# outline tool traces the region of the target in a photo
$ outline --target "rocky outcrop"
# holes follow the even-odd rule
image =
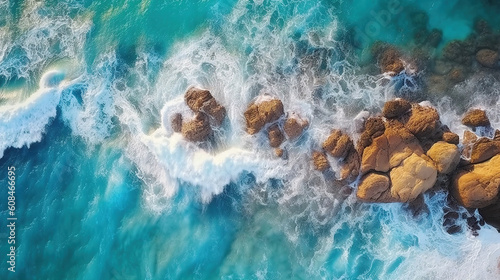
[[[318,151],[314,151],[313,154],[313,160],[314,168],[317,170],[322,172],[325,171],[330,168],[330,165],[326,156],[324,153]]]
[[[485,67],[492,68],[497,68],[499,67],[500,57],[499,53],[495,51],[488,49],[482,49],[477,52],[476,57],[476,61],[477,59],[478,63]]]
[[[364,148],[372,144],[374,138],[378,137],[384,133],[385,129],[385,127],[383,119],[378,117],[374,117],[376,118],[368,118],[365,123],[364,127],[364,131],[362,133],[358,142],[357,149],[359,154],[363,153]]]
[[[184,138],[189,141],[196,142],[204,141],[208,139],[212,133],[212,130],[210,125],[208,116],[204,112],[200,112],[196,114],[194,119],[187,122],[183,123],[181,131]]]
[[[224,107],[218,103],[208,90],[193,87],[189,87],[184,96],[184,100],[187,106],[192,110],[195,115],[192,120],[185,122],[184,123],[182,114],[176,113],[172,116],[170,124],[174,132],[181,133],[186,140],[194,142],[201,142],[206,141],[213,135],[212,127],[218,127],[222,124],[226,116],[226,111]]]
[[[460,152],[458,146],[441,141],[434,144],[427,152],[427,156],[429,156],[435,164],[439,172],[443,174],[448,174],[455,170],[458,165],[460,161]]]
[[[472,208],[481,208],[489,206],[495,203],[498,199],[498,193],[500,186],[500,155],[496,155],[487,161],[481,163],[469,165],[459,170],[453,179],[451,190],[452,193],[459,203],[465,207]]]
[[[462,124],[463,124],[470,127],[489,126],[490,126],[490,122],[485,111],[483,110],[478,109],[474,109],[469,111],[465,114],[465,115],[462,120]]]
[[[291,114],[286,120],[284,124],[284,131],[286,135],[289,140],[294,140],[298,138],[304,131],[308,126],[309,124],[307,120],[301,118],[296,114]]]
[[[402,99],[397,99],[390,101],[386,102],[384,106],[382,111],[382,115],[386,118],[394,118],[399,117],[407,112],[412,108],[411,103],[406,100]]]
[[[258,132],[267,124],[272,123],[280,119],[284,114],[284,109],[281,100],[269,97],[265,100],[252,103],[247,109],[244,114],[246,120],[247,132],[252,135],[256,134]]]

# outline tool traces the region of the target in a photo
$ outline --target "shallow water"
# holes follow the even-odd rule
[[[440,192],[424,196],[429,210],[415,217],[404,205],[360,204],[348,186],[335,185],[313,170],[309,156],[334,127],[354,132],[352,120],[362,109],[378,113],[383,102],[399,94],[382,75],[374,75],[361,69],[369,62],[370,44],[381,39],[405,49],[411,44],[412,16],[421,9],[428,17],[427,28],[442,28],[443,39],[436,52],[448,41],[468,37],[476,17],[486,18],[492,26],[498,26],[497,10],[479,1],[402,1],[384,28],[358,39],[349,35],[352,30],[364,30],[377,14],[387,10],[387,1],[180,1],[0,1],[0,171],[6,174],[8,166],[16,166],[17,257],[15,274],[7,271],[7,264],[3,261],[0,279],[394,279],[499,279],[500,239],[496,230],[485,224],[475,237],[464,218],[458,221],[461,231],[451,236],[442,226],[446,193]],[[289,160],[277,160],[264,137],[245,134],[243,112],[251,100],[265,91],[281,98],[286,110],[298,112],[310,120],[310,130],[295,143],[287,145]],[[188,112],[182,97],[189,84],[207,88],[228,111],[228,120],[220,131],[219,142],[208,152],[172,133],[167,121],[173,112]],[[450,93],[428,97],[439,110],[443,122],[460,135],[465,128],[459,122],[464,106],[478,106],[487,110],[493,127],[500,127],[498,80],[475,76],[454,87]],[[0,201],[2,219],[7,217],[7,195],[4,191]],[[0,252],[8,254],[7,241],[2,237]],[[0,185],[7,185],[7,177],[1,175]],[[459,100],[449,97],[455,94],[468,97]]]

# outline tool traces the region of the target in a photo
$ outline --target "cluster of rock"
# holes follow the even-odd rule
[[[331,168],[328,158],[328,156],[340,164],[340,173],[337,177],[341,180],[346,180],[355,178],[358,176],[360,167],[359,162],[359,155],[354,146],[352,139],[344,131],[336,129],[332,131],[326,140],[322,144],[322,151],[313,151],[313,161],[315,169],[323,172]]]
[[[438,113],[434,108],[417,104],[410,104],[407,100],[397,99],[386,103],[383,110],[383,118],[379,117],[368,119],[358,144],[358,150],[361,155],[361,176],[356,197],[364,201],[371,202],[410,202],[416,199],[419,195],[433,187],[437,180],[438,174],[446,175],[452,172],[460,162],[460,155],[455,136],[447,128],[441,124]]]
[[[451,131],[441,123],[439,115],[435,108],[421,104],[412,103],[402,99],[396,99],[385,103],[381,116],[369,118],[365,121],[363,130],[355,147],[351,138],[342,130],[334,130],[322,145],[322,150],[313,152],[312,159],[315,169],[323,172],[330,169],[330,157],[339,160],[341,168],[339,180],[349,180],[353,183],[357,178],[357,196],[359,200],[366,202],[386,203],[397,202],[413,202],[425,192],[444,183],[455,201],[460,205],[470,209],[479,208],[480,213],[487,222],[500,228],[500,203],[498,199],[500,186],[500,131],[496,130],[494,138],[478,137],[474,132],[479,127],[492,129],[485,111],[477,109],[469,110],[461,122],[472,129],[465,131],[461,146],[459,136]],[[459,215],[455,212],[450,212],[448,216]]]
[[[478,209],[486,221],[500,228],[500,203],[499,199],[500,179],[500,130],[496,130],[493,138],[480,137],[474,132],[493,131],[485,111],[477,109],[469,110],[461,122],[472,129],[465,131],[461,143],[459,136],[442,124],[436,109],[423,103],[418,104],[402,99],[396,99],[385,103],[381,116],[366,118],[356,144],[346,132],[338,129],[333,130],[321,145],[321,149],[313,151],[312,160],[314,168],[322,172],[334,171],[330,163],[335,162],[340,168],[337,180],[349,183],[357,182],[356,194],[359,200],[366,202],[386,203],[399,202],[405,203],[420,199],[422,194],[437,185],[445,182],[452,196],[458,204],[470,209]],[[254,135],[262,132],[266,133],[270,147],[275,148],[276,156],[283,157],[285,151],[281,148],[284,142],[297,140],[308,127],[309,122],[294,112],[286,114],[282,101],[269,95],[264,95],[259,97],[248,106],[244,114],[247,134]],[[194,142],[207,141],[212,137],[214,128],[221,126],[226,116],[226,109],[216,101],[208,90],[190,87],[185,94],[184,100],[195,116],[186,122],[180,112],[171,116],[171,126],[174,131],[182,134],[186,140]],[[458,215],[455,211],[447,216]],[[446,223],[451,217],[445,217]]]
[[[208,90],[198,88],[194,87],[190,87],[186,92],[184,98],[186,105],[191,109],[194,114],[193,118],[185,122],[181,113],[174,114],[171,118],[171,126],[174,132],[182,133],[183,136],[186,140],[194,142],[200,142],[209,140],[213,134],[213,128],[221,126],[226,116],[226,111],[224,107],[218,103]]]
[[[275,148],[275,152],[278,157],[283,157],[285,152],[281,147],[285,140],[294,141],[300,137],[309,124],[308,120],[304,119],[294,112],[288,113],[286,117],[282,101],[269,95],[264,95],[258,97],[255,101],[250,104],[244,114],[246,121],[246,130],[250,135],[254,135],[258,133],[262,130],[265,130],[271,147]]]

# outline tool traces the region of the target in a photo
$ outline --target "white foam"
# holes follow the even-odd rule
[[[40,141],[45,130],[45,126],[49,123],[50,119],[56,116],[56,109],[59,102],[62,90],[67,86],[68,82],[63,81],[65,75],[63,71],[53,70],[44,74],[40,81],[40,88],[27,99],[20,104],[0,106],[0,131],[3,131],[0,135],[0,159],[6,148],[11,147],[20,148],[25,145],[28,146],[32,143]]]

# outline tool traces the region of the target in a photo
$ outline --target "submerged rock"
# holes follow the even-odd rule
[[[487,116],[486,112],[483,110],[478,109],[475,109],[468,111],[465,115],[462,120],[462,124],[471,127],[485,126],[489,126],[490,124],[489,118]]]
[[[382,73],[390,73],[391,77],[397,75],[405,69],[404,64],[401,58],[401,54],[395,47],[388,45],[382,44],[378,44],[380,45],[374,47],[373,51],[377,59],[380,68]]]
[[[278,99],[270,99],[250,104],[244,114],[246,120],[247,132],[252,135],[260,131],[266,124],[274,122],[281,118],[284,114],[284,110],[282,102]]]
[[[482,208],[494,204],[498,199],[498,193],[500,185],[500,155],[496,155],[487,161],[482,163],[469,165],[459,170],[455,176],[454,176],[451,188],[451,193],[462,206],[469,208]]]
[[[482,49],[478,51],[476,55],[476,59],[482,66],[490,68],[495,68],[499,67],[500,56],[498,52],[488,49]]]

